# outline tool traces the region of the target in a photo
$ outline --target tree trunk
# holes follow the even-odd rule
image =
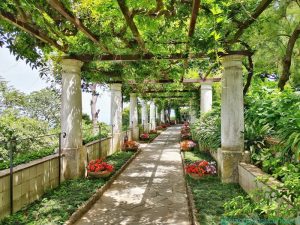
[[[91,87],[92,97],[90,105],[91,105],[92,124],[93,126],[93,134],[96,135],[97,135],[98,131],[99,130],[97,125],[99,113],[101,111],[96,109],[96,105],[98,98],[99,95],[96,90],[97,86],[97,84],[92,84]]]
[[[283,62],[282,60],[283,66],[282,75],[281,75],[278,83],[278,87],[279,87],[281,91],[284,90],[284,87],[286,83],[289,79],[290,75],[290,70],[292,55],[294,46],[300,34],[300,23],[299,23],[293,32],[289,39],[286,50],[285,56],[283,58]]]
[[[248,59],[249,65],[247,66],[245,66],[248,72],[247,80],[243,90],[243,95],[245,96],[251,84],[252,76],[253,78],[254,67],[252,57],[252,55],[250,55],[249,57],[248,55]]]

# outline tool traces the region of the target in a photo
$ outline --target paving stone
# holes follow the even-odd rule
[[[142,151],[123,173],[117,178],[111,186],[86,214],[75,224],[79,225],[91,224],[108,225],[151,225],[157,224],[188,225],[190,224],[186,191],[180,152],[179,148],[180,126],[174,126],[169,128],[157,137],[155,141],[149,144],[142,144]]]

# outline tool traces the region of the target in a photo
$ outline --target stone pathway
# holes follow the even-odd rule
[[[145,146],[142,151],[137,157],[115,181],[112,185],[87,213],[75,224],[79,225],[92,224],[106,225],[110,224],[117,225],[119,224],[124,225],[169,224],[176,225],[190,225],[187,197],[179,146],[180,126],[172,126],[165,131],[155,139],[152,143]]]

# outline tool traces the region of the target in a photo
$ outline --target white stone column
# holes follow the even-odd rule
[[[158,107],[156,106],[155,108],[156,114],[155,118],[156,116],[156,123],[157,121],[156,125],[160,124],[160,119]]]
[[[193,100],[190,100],[190,123],[193,123],[191,124],[195,123],[197,116],[196,118],[196,113],[194,109],[193,108],[193,103],[192,105]]]
[[[113,129],[112,148],[112,152],[118,151],[120,148],[121,141],[122,125],[122,94],[121,92],[122,84],[118,83],[113,83],[115,84],[110,84],[111,98],[111,124],[113,125]]]
[[[150,120],[151,128],[149,129],[154,130],[156,129],[156,118],[155,113],[156,115],[155,108],[156,108],[154,103],[155,102],[151,101],[150,106]]]
[[[130,117],[129,126],[131,127],[132,131],[132,139],[134,140],[138,140],[139,138],[138,118],[137,100],[137,96],[136,93],[131,93],[130,96]]]
[[[244,116],[243,95],[242,62],[242,55],[229,55],[222,58],[222,63],[224,67],[222,82],[221,107],[221,165],[221,176],[222,182],[238,182],[238,164],[242,157],[242,154],[244,150]]]
[[[205,113],[211,110],[212,108],[212,82],[205,82],[201,84],[201,98],[200,107],[201,113]]]
[[[142,122],[144,133],[148,133],[149,131],[148,117],[147,102],[145,100],[141,100],[142,112]]]
[[[81,81],[81,77],[80,75],[83,62],[73,59],[63,59],[61,63],[62,67],[62,80],[61,111],[61,132],[66,133],[66,137],[62,139],[62,153],[65,157],[62,157],[62,180],[71,179],[78,177],[84,176],[85,171],[85,167],[86,155],[82,146],[82,102]]]
[[[165,123],[165,110],[163,109],[162,108],[160,117],[161,119],[160,118],[161,123]]]

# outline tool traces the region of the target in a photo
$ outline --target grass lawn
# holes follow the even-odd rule
[[[70,217],[73,212],[93,195],[96,191],[98,189],[104,185],[109,178],[93,179],[82,179],[84,178],[62,182],[60,186],[54,189],[49,191],[39,200],[31,204],[25,208],[10,216],[5,218],[0,221],[0,225],[22,225],[28,224],[32,225],[51,224],[63,224]],[[135,153],[132,152],[119,152],[107,157],[107,161],[115,166],[115,171],[121,168],[124,163]]]
[[[197,217],[198,221],[201,225],[208,224],[206,225],[220,224],[221,218],[224,212],[224,208],[223,206],[225,202],[230,200],[235,197],[241,195],[247,195],[241,188],[238,184],[225,184],[221,183],[219,177],[209,177],[199,180],[195,180],[187,176],[186,178],[190,187],[192,191],[195,204],[198,213]],[[199,160],[204,159],[208,161],[212,161],[213,160],[209,154],[202,152],[196,149],[192,152],[184,152],[184,158],[186,164]]]

